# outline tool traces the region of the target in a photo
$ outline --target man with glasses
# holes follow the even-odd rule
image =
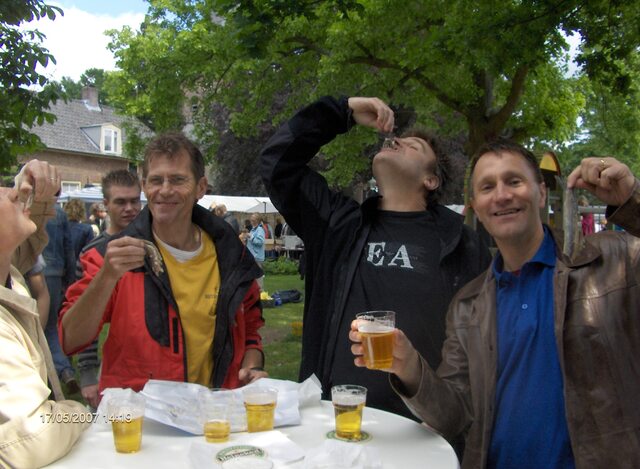
[[[197,204],[207,189],[203,158],[196,146],[180,133],[171,133],[157,136],[147,145],[143,166],[143,185],[148,205],[121,233],[93,247],[82,259],[83,277],[68,289],[60,323],[61,342],[68,353],[77,353],[95,339],[104,323],[110,323],[109,334],[103,348],[103,362],[99,385],[100,390],[109,387],[129,387],[137,391],[150,379],[194,382],[210,387],[236,388],[264,376],[262,346],[258,329],[263,325],[257,280],[261,275],[260,269],[228,224]]]

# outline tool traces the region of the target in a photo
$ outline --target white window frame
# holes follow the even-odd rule
[[[63,180],[62,182],[61,180],[61,192],[65,192],[66,193],[82,189],[82,185],[81,181],[67,181]]]
[[[112,125],[104,125],[101,130],[100,148],[102,152],[107,153],[118,155],[122,153],[121,149],[122,147],[121,140],[121,136],[122,132],[119,128]]]

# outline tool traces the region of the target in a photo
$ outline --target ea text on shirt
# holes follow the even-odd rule
[[[386,242],[372,242],[367,244],[367,261],[376,266],[394,266],[409,269],[413,269],[407,249],[405,245],[400,245],[395,253],[385,251]]]

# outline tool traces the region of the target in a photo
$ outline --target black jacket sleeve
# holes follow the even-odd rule
[[[309,168],[307,164],[318,152],[322,146],[330,142],[338,135],[346,132],[354,125],[348,105],[347,98],[324,97],[301,110],[276,131],[261,151],[260,168],[262,178],[271,200],[295,232],[307,243],[322,237],[331,216],[342,204],[353,203],[351,199],[330,190],[326,181],[321,175]]]

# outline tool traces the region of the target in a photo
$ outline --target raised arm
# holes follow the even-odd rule
[[[48,236],[46,230],[46,221],[55,215],[56,194],[60,187],[60,178],[56,168],[46,162],[37,160],[30,160],[23,167],[15,179],[15,186],[18,190],[21,198],[25,204],[30,204],[30,217],[37,227],[37,231],[16,249],[12,257],[12,264],[24,275],[35,263],[38,255],[42,252],[48,241]]]
[[[356,123],[386,132],[393,128],[393,111],[377,98],[340,98],[324,97],[302,109],[276,131],[261,151],[260,169],[263,181],[271,199],[287,222],[306,244],[310,244],[315,235],[322,237],[323,223],[342,205],[354,202],[349,198],[330,190],[325,179],[307,165],[320,150],[322,146],[334,140],[336,136],[347,132]]]
[[[59,330],[63,350],[68,354],[72,354],[90,343],[96,336],[102,323],[103,316],[113,291],[119,279],[128,271],[143,266],[145,253],[143,240],[129,237],[121,237],[108,242],[103,261],[94,249],[86,252],[82,261],[84,270],[83,278],[73,284],[67,291],[67,304],[63,307]]]
[[[640,236],[640,184],[628,167],[612,157],[594,157],[583,159],[570,175],[567,182],[569,187],[585,189],[593,194],[608,205],[607,218],[619,225],[635,236]]]

